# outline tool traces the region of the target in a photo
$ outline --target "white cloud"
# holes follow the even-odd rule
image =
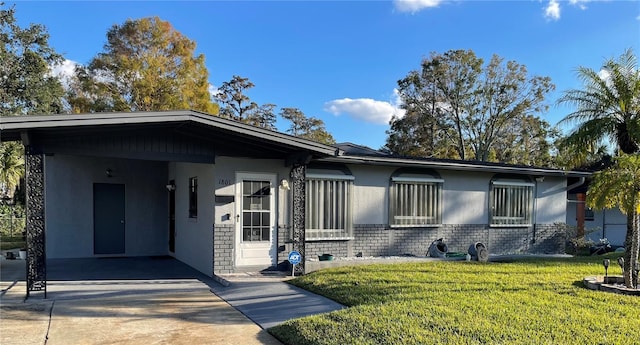
[[[58,77],[61,82],[63,86],[67,86],[71,77],[73,76],[76,66],[80,64],[72,60],[66,59],[61,64],[57,65],[51,67],[51,75]]]
[[[598,76],[603,80],[608,80],[610,76],[610,72],[609,71],[605,69],[601,69],[598,73]]]
[[[401,12],[408,12],[415,13],[427,8],[437,7],[439,5],[444,1],[442,0],[395,0],[393,1],[395,9]]]
[[[400,117],[404,116],[405,110],[399,108],[399,96],[397,90],[394,89],[394,99],[390,102],[376,100],[368,98],[360,98],[356,99],[346,98],[329,101],[324,104],[324,110],[337,116],[343,114],[345,114],[357,120],[379,124],[388,124],[393,115]]]
[[[609,70],[605,69],[601,69],[597,74],[598,74],[599,78],[603,80],[608,87],[613,87],[613,82],[611,78],[611,73]]]
[[[214,97],[220,93],[219,89],[212,84],[210,83],[209,82],[208,91],[212,98],[213,97]]]
[[[580,9],[585,10],[587,9],[586,3],[590,2],[590,0],[571,0],[569,1],[571,5],[578,6]]]
[[[561,12],[559,3],[555,0],[550,0],[546,8],[545,9],[545,17],[548,19],[552,20],[556,20],[560,19],[560,12]]]

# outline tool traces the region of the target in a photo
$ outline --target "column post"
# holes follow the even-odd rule
[[[27,252],[26,271],[27,289],[26,294],[28,299],[31,292],[38,291],[44,291],[44,298],[46,298],[46,253],[45,230],[45,208],[44,159],[44,155],[32,146],[25,146],[25,173],[26,195],[26,234]]]
[[[294,165],[291,171],[290,176],[292,180],[293,204],[293,250],[298,251],[301,255],[301,262],[295,266],[295,275],[304,274],[305,270],[305,261],[306,257],[305,250],[305,216],[306,194],[305,187],[306,165]]]
[[[585,207],[586,199],[586,193],[578,193],[577,196],[576,210],[577,222],[577,237],[581,237],[585,235],[585,213],[586,205]]]

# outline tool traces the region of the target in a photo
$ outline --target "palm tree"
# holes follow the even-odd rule
[[[616,158],[614,166],[608,169],[595,173],[587,194],[587,202],[589,206],[598,209],[618,207],[621,211],[627,215],[627,227],[624,275],[625,285],[631,288],[637,280],[637,273],[633,272],[631,263],[637,262],[640,250],[639,246],[640,240],[640,154],[627,155],[623,154]]]
[[[620,206],[627,216],[627,232],[625,240],[625,285],[631,287],[633,283],[631,269],[638,259],[639,243],[638,196],[640,184],[637,180],[640,172],[640,168],[633,170],[632,165],[640,166],[638,155],[640,148],[640,72],[636,57],[631,49],[627,49],[617,60],[607,59],[599,72],[585,67],[578,67],[577,74],[583,85],[583,89],[567,90],[558,102],[575,106],[576,110],[565,117],[560,123],[576,123],[577,125],[563,142],[566,147],[586,150],[592,143],[608,139],[617,147],[617,153],[621,155],[613,167],[596,174],[588,193],[588,203],[601,208]],[[636,200],[634,206],[629,206],[630,200]],[[627,153],[631,156],[622,156]]]
[[[558,103],[576,106],[576,110],[565,117],[560,123],[577,123],[577,127],[569,134],[564,145],[579,147],[588,147],[591,143],[606,139],[610,139],[617,147],[621,151],[628,154],[638,152],[640,145],[640,72],[636,57],[631,49],[627,49],[617,60],[611,59],[607,60],[600,71],[580,66],[577,70],[578,78],[583,82],[583,89],[574,89],[566,91]]]
[[[4,193],[3,197],[12,198],[16,187],[17,187],[20,181],[20,178],[24,176],[24,151],[22,145],[17,142],[5,142],[0,145],[0,184],[3,188]]]

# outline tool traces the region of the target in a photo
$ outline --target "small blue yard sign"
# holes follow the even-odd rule
[[[295,265],[300,263],[302,258],[301,257],[300,253],[297,251],[291,251],[288,256],[288,260],[292,265],[292,276],[295,276]]]
[[[293,265],[299,264],[301,261],[301,256],[299,252],[297,251],[291,251],[288,256],[288,261]]]

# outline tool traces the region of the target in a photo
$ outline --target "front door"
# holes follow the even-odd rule
[[[94,254],[100,255],[115,254],[125,254],[125,188],[124,184],[115,184],[95,183],[93,188],[94,194]]]
[[[276,176],[268,174],[237,173],[236,182],[236,266],[274,266],[276,261],[276,242],[275,205],[276,201],[275,194]]]

